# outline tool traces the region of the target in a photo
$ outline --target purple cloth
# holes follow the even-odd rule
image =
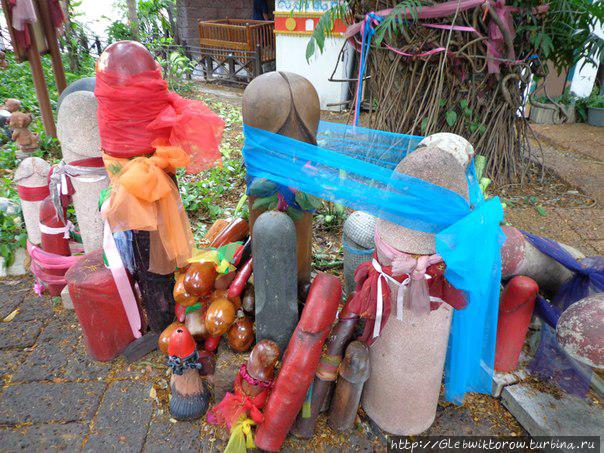
[[[550,303],[540,295],[537,296],[535,312],[546,323],[542,325],[540,344],[533,360],[528,367],[530,372],[537,375],[546,380],[554,380],[560,388],[571,394],[584,397],[588,391],[591,378],[591,369],[568,357],[556,341],[555,327],[562,312],[576,302],[594,293],[604,292],[604,258],[600,256],[576,259],[558,243],[552,240],[523,232],[527,240],[540,251],[574,272],[574,276],[566,283],[560,287]]]

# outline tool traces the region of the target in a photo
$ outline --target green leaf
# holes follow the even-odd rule
[[[427,128],[428,123],[428,119],[427,117],[422,120],[420,128],[422,133],[425,133]]]
[[[289,206],[286,212],[287,214],[294,222],[302,218],[303,214],[303,212],[297,209],[290,207]]]
[[[462,109],[464,110],[468,108],[468,100],[466,99],[461,99],[459,103]]]
[[[445,113],[445,117],[447,124],[451,127],[456,123],[458,115],[457,114],[454,110],[449,110]]]
[[[309,61],[314,54],[315,52],[315,42],[314,37],[313,39],[312,36],[307,45],[306,52],[306,58],[307,62]]]
[[[252,210],[267,210],[271,209],[271,205],[279,203],[278,202],[278,197],[276,194],[268,197],[259,198],[255,199],[252,205]]]
[[[545,210],[542,205],[539,205],[535,206],[535,208],[536,212],[537,211],[539,215],[543,216],[547,216],[547,214]]]
[[[309,194],[303,192],[297,191],[295,197],[296,203],[300,206],[302,210],[307,211],[313,211],[321,207],[322,203],[320,199]]]

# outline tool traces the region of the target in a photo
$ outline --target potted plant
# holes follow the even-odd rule
[[[588,124],[595,126],[604,126],[604,95],[598,95],[590,98],[587,103],[588,109]]]
[[[575,97],[567,92],[560,96],[550,97],[546,95],[530,96],[530,106],[531,104],[530,117],[531,121],[537,124],[552,124],[575,123]]]

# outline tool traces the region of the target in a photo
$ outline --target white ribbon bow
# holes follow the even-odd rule
[[[68,220],[64,227],[50,227],[42,223],[39,223],[39,228],[41,232],[45,234],[52,235],[62,234],[65,239],[70,239],[70,232],[75,231],[75,226]]]

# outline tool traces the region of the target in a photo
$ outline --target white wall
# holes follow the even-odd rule
[[[276,70],[296,73],[308,79],[318,92],[322,109],[341,110],[343,106],[328,107],[328,104],[338,104],[347,100],[348,83],[332,82],[328,80],[333,72],[337,62],[340,51],[345,42],[344,38],[335,37],[326,39],[324,50],[322,54],[317,50],[315,54],[308,63],[306,57],[306,46],[309,40],[309,36],[276,35]],[[339,62],[338,69],[333,78],[338,79],[348,79],[354,50],[348,44],[343,60]]]

